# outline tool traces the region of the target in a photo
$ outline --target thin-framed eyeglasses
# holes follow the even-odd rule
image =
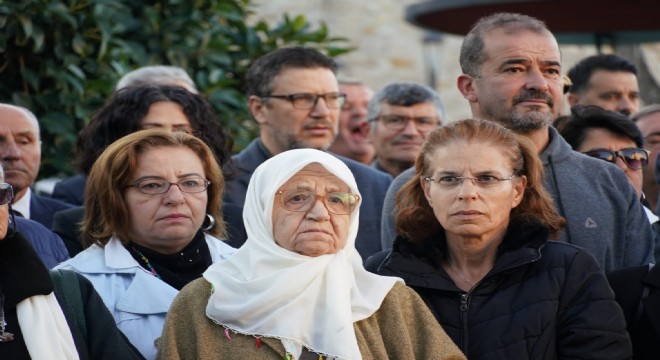
[[[583,153],[589,156],[603,160],[608,162],[615,163],[617,157],[621,158],[627,167],[634,170],[638,170],[648,165],[650,151],[640,148],[626,148],[618,151],[615,151],[603,149],[590,151]]]
[[[350,214],[355,208],[360,198],[359,196],[351,193],[335,192],[328,193],[324,195],[319,195],[311,191],[296,189],[291,189],[287,190],[279,190],[276,194],[280,196],[281,202],[285,209],[294,212],[306,212],[312,209],[318,198],[322,201],[329,213],[340,215]]]
[[[474,177],[447,175],[436,178],[427,177],[423,180],[435,183],[442,187],[448,189],[454,189],[460,187],[465,180],[471,180],[473,184],[480,188],[492,188],[504,181],[510,180],[516,176],[516,174],[509,175],[511,176],[501,178],[493,175],[479,175]]]
[[[316,107],[319,98],[323,98],[327,107],[335,109],[342,107],[346,99],[346,93],[331,92],[329,93],[320,94],[306,93],[300,93],[276,95],[266,95],[261,98],[271,98],[282,99],[290,101],[293,107],[299,109],[311,109]]]
[[[14,196],[14,193],[13,188],[10,184],[6,183],[0,183],[0,205],[4,205],[9,203],[13,200]]]
[[[158,178],[148,178],[140,180],[132,184],[128,185],[128,187],[136,187],[141,193],[151,195],[157,195],[167,193],[173,184],[176,186],[184,193],[199,193],[205,191],[211,182],[202,178],[194,177],[196,178],[186,178],[174,183]]]
[[[368,120],[371,122],[380,120],[384,127],[396,131],[404,129],[410,121],[413,121],[417,130],[425,132],[432,131],[440,125],[440,119],[437,117],[411,117],[391,114],[393,115],[381,115],[374,119]]]

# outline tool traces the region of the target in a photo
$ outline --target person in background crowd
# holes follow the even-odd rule
[[[441,125],[444,109],[438,94],[432,89],[424,85],[410,82],[397,82],[388,84],[378,91],[369,103],[368,116],[370,128],[369,136],[376,151],[376,158],[373,163],[374,167],[395,177],[412,166],[419,152],[422,143],[428,133]]]
[[[12,209],[16,215],[39,222],[47,228],[51,229],[55,212],[73,207],[69,204],[47,197],[36,194],[31,188],[37,178],[41,161],[41,145],[39,124],[35,115],[25,108],[7,104],[0,104],[0,158],[5,170],[6,181],[14,188],[15,196],[12,205]]]
[[[329,149],[332,153],[341,155],[366,165],[370,165],[374,158],[375,150],[368,138],[367,107],[370,99],[373,97],[373,92],[366,84],[355,81],[339,81],[339,88],[340,92],[346,94],[346,99],[342,107],[339,115],[337,135]]]
[[[275,155],[260,165],[252,174],[245,201],[245,219],[249,236],[247,241],[230,259],[213,264],[202,278],[184,288],[172,305],[160,343],[158,358],[163,360],[240,358],[245,359],[465,359],[447,336],[420,298],[399,279],[382,277],[366,272],[355,247],[361,198],[357,184],[350,170],[342,161],[327,153],[312,149],[294,149]]]
[[[183,88],[194,94],[198,94],[196,86],[194,82],[183,68],[177,66],[165,65],[152,65],[138,68],[127,73],[118,81],[115,87],[115,92],[127,87],[154,85],[165,85],[178,86]]]
[[[590,106],[574,105],[571,109],[571,115],[565,120],[561,121],[561,125],[557,129],[560,135],[570,144],[573,149],[589,156],[613,163],[624,172],[640,199],[645,199],[642,191],[643,177],[643,169],[648,166],[649,158],[649,151],[643,148],[644,139],[638,127],[623,114],[606,110],[596,106]],[[659,219],[649,208],[644,207],[647,217],[652,225],[655,235],[655,260],[660,259],[660,226]]]
[[[573,66],[567,73],[572,83],[567,97],[569,104],[594,105],[612,111],[619,112],[627,116],[633,115],[639,110],[640,100],[636,66],[624,58],[613,54],[599,54],[585,58]]]
[[[65,293],[64,287],[55,287],[47,269],[29,244],[29,240],[9,224],[9,204],[14,196],[12,186],[4,182],[4,172],[0,164],[0,229],[0,358],[4,360],[56,359],[60,360],[127,359],[143,359],[118,330],[111,315],[92,285],[83,276],[75,275],[71,278],[77,284],[65,283],[68,288],[78,288],[77,292]],[[68,302],[75,303],[70,296],[78,296],[79,308],[72,308]],[[64,277],[63,282],[72,281]]]
[[[566,243],[548,240],[556,237],[564,223],[543,186],[543,167],[532,141],[492,121],[467,119],[444,126],[429,135],[415,166],[415,176],[404,185],[397,195],[398,204],[396,219],[398,236],[391,251],[382,262],[372,257],[367,262],[367,268],[380,274],[400,277],[421,295],[447,333],[469,359],[628,359],[631,355],[631,347],[622,312],[615,300],[604,274],[589,251]]]
[[[339,112],[344,103],[346,95],[340,92],[336,76],[337,64],[333,59],[312,48],[296,46],[277,49],[254,61],[245,77],[248,99],[248,107],[252,117],[259,125],[260,137],[251,142],[246,148],[232,158],[236,176],[228,180],[225,201],[242,207],[250,178],[255,169],[267,159],[282,152],[299,148],[310,148],[324,151],[329,148],[337,133]],[[351,170],[363,195],[362,210],[356,246],[363,259],[380,250],[380,227],[383,199],[391,180],[390,176],[365,165],[344,157],[337,155]]]
[[[656,179],[657,156],[660,151],[660,104],[653,104],[641,108],[632,118],[633,122],[637,125],[644,138],[644,148],[650,152],[649,157],[649,162],[651,166],[644,167],[643,172],[644,181],[643,179],[642,189],[645,196],[646,205],[657,214],[658,197],[660,196],[660,187]]]
[[[179,131],[190,132],[204,141],[213,151],[216,160],[221,166],[229,162],[233,140],[223,128],[212,107],[203,97],[196,95],[177,86],[152,86],[127,87],[114,94],[81,131],[79,136],[76,162],[81,170],[82,184],[75,185],[72,183],[66,186],[71,194],[76,193],[75,198],[79,197],[85,189],[86,176],[99,156],[111,143],[124,136],[142,129],[161,128],[170,131]],[[67,246],[70,255],[74,256],[83,249],[80,239],[80,233],[78,225],[84,214],[84,207],[80,207],[57,213],[54,220],[53,230],[61,236]],[[230,244],[239,246],[246,237],[243,225],[240,207],[230,205],[222,207],[228,226],[228,233]]]
[[[225,182],[213,152],[202,140],[185,132],[170,132],[160,129],[150,129],[132,133],[112,143],[99,157],[89,173],[85,199],[85,214],[82,224],[82,238],[88,247],[73,258],[61,264],[58,268],[74,270],[90,280],[110,310],[118,327],[146,359],[154,359],[156,354],[155,340],[160,337],[166,314],[174,298],[182,287],[200,276],[213,263],[231,255],[235,250],[221,241],[226,231],[221,214],[221,199]]]

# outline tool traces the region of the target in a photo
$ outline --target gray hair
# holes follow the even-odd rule
[[[36,131],[37,139],[40,140],[40,127],[38,119],[34,113],[28,109],[24,107],[11,104],[4,103],[0,103],[0,106],[4,106],[8,107],[13,108],[21,112],[31,121],[32,121],[36,129]]]
[[[474,25],[464,39],[461,47],[459,59],[460,65],[463,73],[473,76],[479,75],[481,66],[486,60],[487,56],[484,51],[485,46],[483,36],[488,32],[498,29],[503,29],[508,33],[513,33],[522,30],[526,30],[538,33],[549,32],[544,22],[535,18],[525,15],[514,13],[496,13],[479,19]]]
[[[190,91],[196,94],[197,90],[195,83],[184,69],[176,66],[162,65],[155,65],[142,67],[127,73],[117,82],[115,91],[128,87],[136,86],[155,85],[177,85],[182,84]]]
[[[436,91],[426,85],[410,82],[396,82],[387,84],[376,93],[368,104],[367,117],[371,124],[372,128],[375,126],[372,120],[380,116],[382,109],[382,104],[387,104],[397,106],[403,106],[408,107],[422,103],[431,102],[433,103],[441,120],[445,118],[445,112],[443,104]]]
[[[634,122],[636,122],[642,118],[652,114],[660,112],[660,104],[652,104],[641,108],[631,119]]]

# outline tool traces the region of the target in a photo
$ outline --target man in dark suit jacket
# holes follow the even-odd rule
[[[51,196],[52,198],[74,205],[84,205],[84,192],[86,184],[86,176],[83,174],[77,174],[77,175],[64,179],[56,183]]]
[[[33,192],[30,187],[34,184],[38,174],[41,157],[41,144],[38,120],[28,109],[8,104],[0,104],[0,138],[2,145],[0,149],[0,159],[3,165],[5,173],[5,181],[13,186],[14,192],[13,209],[26,218],[36,221],[50,229],[52,225],[52,219],[54,212],[71,207],[71,205],[52,199],[40,196]]]
[[[345,99],[345,94],[341,94],[335,74],[337,65],[334,60],[313,49],[301,47],[287,47],[269,53],[254,62],[245,77],[250,113],[260,126],[260,138],[255,140],[245,149],[233,158],[235,177],[228,181],[225,196],[227,202],[242,206],[250,177],[257,166],[272,156],[296,148],[312,148],[322,150],[327,150],[336,136],[340,109]],[[362,196],[362,204],[360,210],[359,229],[356,241],[356,247],[363,259],[380,250],[380,222],[383,199],[391,180],[390,176],[349,159],[338,156],[352,171]]]
[[[623,310],[633,347],[633,360],[660,359],[660,266],[652,266],[644,265],[636,267],[610,272],[607,276],[611,286],[615,293],[616,299]]]

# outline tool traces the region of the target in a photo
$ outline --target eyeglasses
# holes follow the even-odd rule
[[[176,185],[180,190],[181,192],[188,193],[199,193],[205,191],[210,183],[208,180],[201,178],[189,178],[183,179],[176,183],[172,183],[162,179],[147,178],[139,181],[133,184],[128,185],[128,187],[135,187],[142,193],[150,195],[157,195],[167,193],[172,185]]]
[[[280,190],[275,194],[280,195],[282,204],[285,209],[294,212],[306,212],[312,209],[317,199],[321,199],[329,212],[334,214],[341,215],[349,214],[353,211],[359,200],[359,196],[354,194],[348,193],[334,192],[323,195],[319,195],[314,192],[296,189]]]
[[[388,129],[397,131],[404,129],[407,125],[409,121],[413,121],[417,129],[424,132],[431,131],[440,125],[440,119],[436,117],[411,117],[396,115],[382,115],[374,119],[369,120],[370,122],[380,120],[383,125]]]
[[[621,158],[628,168],[635,170],[639,170],[640,169],[648,164],[649,156],[650,152],[647,150],[639,148],[627,148],[617,151],[605,150],[605,149],[589,151],[584,153],[589,156],[610,162],[615,164],[617,156]]]
[[[345,102],[346,98],[346,94],[334,92],[332,93],[319,94],[305,93],[299,93],[284,95],[272,95],[262,96],[262,98],[268,98],[285,99],[290,101],[295,109],[311,109],[316,107],[319,98],[323,98],[327,107],[335,109],[337,108],[341,108]]]
[[[500,178],[493,175],[479,175],[475,177],[457,176],[450,175],[446,176],[442,176],[436,179],[429,177],[424,178],[424,180],[429,182],[433,182],[444,188],[449,189],[453,189],[457,188],[462,185],[465,180],[471,180],[473,184],[480,188],[492,188],[499,184],[499,183],[503,181],[510,180],[516,175],[512,174],[511,176]]]
[[[6,183],[0,183],[0,205],[4,205],[9,203],[13,200],[14,196],[13,188],[10,184]]]

